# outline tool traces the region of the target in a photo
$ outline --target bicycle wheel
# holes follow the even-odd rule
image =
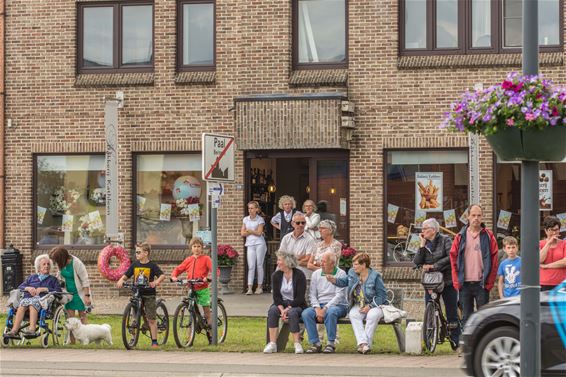
[[[52,331],[53,339],[53,345],[64,345],[68,344],[70,339],[70,335],[69,330],[65,327],[65,323],[68,318],[68,314],[63,305],[60,305],[56,310],[53,316]]]
[[[423,339],[425,343],[425,347],[429,352],[433,353],[436,347],[438,336],[439,326],[439,322],[438,318],[436,314],[436,310],[435,306],[433,302],[429,302],[426,307],[423,322]]]
[[[393,253],[394,260],[397,262],[402,262],[410,260],[411,259],[407,257],[405,250],[406,246],[406,242],[402,240],[402,242],[397,243],[394,248]]]
[[[173,323],[173,331],[175,342],[179,348],[184,348],[192,346],[195,337],[196,329],[196,320],[194,312],[190,310],[189,306],[183,302],[178,305],[175,311]]]
[[[217,322],[217,337],[218,343],[222,343],[225,341],[227,333],[228,327],[228,318],[225,307],[221,301],[218,301],[218,308],[217,313],[218,317]]]
[[[131,302],[127,304],[123,314],[122,323],[122,338],[125,348],[129,350],[134,348],[137,344],[140,332],[140,314],[135,306]]]
[[[156,308],[156,314],[157,336],[157,340],[159,345],[163,345],[167,343],[168,338],[169,334],[169,323],[168,312],[166,307],[163,301],[159,301]]]

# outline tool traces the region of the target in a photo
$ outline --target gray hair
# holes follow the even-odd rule
[[[332,251],[328,251],[324,253],[323,252],[322,258],[323,260],[326,256],[334,265],[336,265],[337,259],[337,255]]]
[[[283,251],[280,251],[276,252],[276,257],[282,259],[285,265],[289,268],[295,268],[298,266],[298,262],[296,257],[294,253]]]
[[[305,214],[303,212],[297,211],[293,214],[292,219],[294,222],[295,218],[295,217],[300,216],[306,217],[305,216]]]
[[[283,207],[284,203],[289,202],[293,203],[292,204],[292,208],[296,208],[296,202],[294,198],[294,197],[288,195],[284,195],[279,198],[278,205],[279,209],[283,210]]]
[[[336,231],[337,227],[335,222],[331,220],[327,219],[320,221],[319,226],[318,224],[319,229],[322,228],[327,228],[331,230],[332,235],[334,235]]]
[[[48,255],[49,254],[42,254],[37,256],[34,263],[35,271],[37,273],[39,273],[40,265],[40,264],[43,259],[47,259],[49,263],[50,267],[50,271],[52,270],[53,266],[53,264],[51,260]]]
[[[440,229],[440,226],[438,222],[435,218],[430,218],[423,221],[423,227],[428,227],[433,228],[437,233]]]
[[[302,208],[303,211],[306,212],[305,207],[307,204],[311,204],[313,206],[313,210],[315,213],[318,209],[314,201],[309,199],[303,203]]]

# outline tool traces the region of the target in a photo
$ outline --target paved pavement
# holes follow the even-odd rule
[[[167,352],[108,350],[26,349],[3,349],[0,354],[0,376],[65,376],[138,377],[153,376],[168,377],[172,376],[233,377],[251,376],[256,377],[285,375],[292,376],[333,376],[420,377],[428,376],[441,377],[456,377],[465,375],[459,368],[462,361],[456,355],[438,356],[358,355],[358,354],[311,355],[244,353],[196,352]]]

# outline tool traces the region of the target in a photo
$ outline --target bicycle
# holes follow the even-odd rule
[[[447,338],[450,344],[453,351],[459,346],[450,337],[450,331],[460,326],[460,319],[456,325],[449,324],[444,316],[440,302],[440,296],[444,288],[443,273],[436,271],[424,272],[421,283],[432,299],[426,305],[423,321],[423,338],[426,348],[429,352],[434,353],[437,344],[442,344]]]
[[[142,297],[140,291],[144,288],[149,288],[149,285],[136,285],[129,283],[124,283],[123,287],[131,289],[133,293],[129,303],[125,307],[122,320],[122,337],[123,343],[126,349],[131,350],[137,345],[140,333],[151,339],[149,324],[144,312],[144,307]],[[164,345],[167,341],[169,333],[169,323],[168,312],[163,299],[160,298],[156,300],[156,310],[157,340],[159,345]]]
[[[192,346],[197,333],[201,334],[204,330],[210,344],[211,340],[211,328],[203,316],[197,304],[197,299],[195,291],[195,286],[204,282],[204,279],[184,279],[177,281],[177,285],[184,286],[188,286],[188,290],[187,295],[176,308],[173,321],[173,333],[176,344],[180,348],[186,348]],[[217,322],[218,330],[218,343],[223,343],[226,338],[228,326],[228,318],[221,298],[217,298],[218,316]]]

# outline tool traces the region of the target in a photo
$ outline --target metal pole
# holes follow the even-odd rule
[[[539,161],[522,161],[521,172],[521,248],[522,266],[521,277],[522,281],[521,302],[520,345],[521,349],[520,366],[522,376],[536,377],[540,376],[540,357],[541,353],[540,340],[540,315],[539,244],[539,194],[538,190],[539,168]],[[523,33],[522,37],[523,53],[522,61],[524,75],[538,75],[538,0],[523,0],[522,14],[523,24]]]
[[[212,318],[212,345],[218,345],[217,338],[218,340],[217,334],[218,316],[217,295],[218,297],[217,276],[218,263],[217,250],[217,210],[216,206],[214,202],[212,202],[211,215],[211,248],[212,270],[212,296],[211,300]],[[214,201],[215,199],[213,194],[210,199]]]

